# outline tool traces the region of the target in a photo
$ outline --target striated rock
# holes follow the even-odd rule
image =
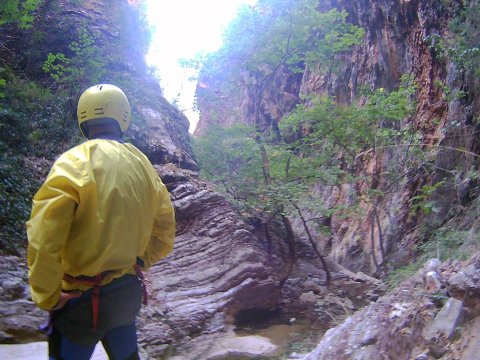
[[[175,343],[175,353],[183,354],[182,345],[187,344],[190,337],[227,331],[229,325],[233,325],[240,312],[248,310],[261,310],[268,311],[276,309],[283,272],[281,257],[273,251],[267,253],[265,239],[257,236],[251,227],[244,223],[228,202],[221,196],[207,189],[205,185],[177,171],[177,176],[173,177],[171,168],[159,168],[164,178],[175,179],[175,182],[165,182],[171,193],[175,208],[178,226],[175,248],[171,255],[154,266],[148,273],[153,302],[142,311],[143,316],[141,327],[147,330],[140,333],[140,341],[148,346],[148,350],[157,356],[171,350],[163,344]],[[215,335],[211,341],[217,341]],[[163,175],[170,174],[170,178]]]
[[[142,308],[139,324],[139,341],[153,359],[168,355],[198,353],[203,357],[218,341],[220,334],[232,333],[232,327],[241,312],[250,310],[265,311],[275,310],[281,289],[280,285],[285,276],[280,248],[267,244],[265,239],[257,235],[252,227],[243,222],[232,206],[221,196],[207,189],[205,185],[191,177],[192,173],[170,166],[158,167],[171,193],[176,211],[178,230],[174,252],[167,258],[155,265],[147,274],[151,296],[150,304]],[[26,269],[25,260],[14,257],[0,257],[2,268],[6,270],[0,277],[4,287],[0,295],[0,329],[3,342],[27,342],[45,338],[38,330],[38,326],[46,320],[46,313],[37,309],[29,298],[26,288]],[[246,347],[256,344],[256,350],[251,349],[251,357],[272,351],[275,347],[251,338],[241,338],[235,346],[227,346],[236,353],[248,354]],[[218,348],[211,358],[227,358],[232,352],[221,353]],[[227,345],[234,340],[224,340]]]

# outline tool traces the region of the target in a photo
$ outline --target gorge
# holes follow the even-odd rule
[[[46,340],[37,330],[47,315],[36,308],[29,297],[22,224],[28,214],[30,198],[57,155],[80,140],[76,130],[75,105],[82,90],[95,82],[115,83],[124,89],[132,104],[133,123],[127,139],[147,154],[171,194],[177,217],[177,238],[174,252],[147,272],[151,302],[143,307],[138,322],[140,345],[144,359],[417,359],[474,359],[477,354],[480,300],[479,222],[480,210],[478,159],[480,152],[479,130],[478,23],[479,1],[425,0],[329,0],[314,2],[317,11],[345,10],[345,22],[363,30],[361,41],[332,55],[337,66],[325,69],[320,63],[299,61],[293,69],[282,62],[262,88],[252,86],[266,68],[242,70],[233,89],[225,84],[232,80],[216,68],[205,68],[200,74],[197,98],[200,120],[193,140],[189,135],[187,118],[163,98],[161,87],[143,62],[148,43],[141,3],[109,0],[57,0],[40,2],[31,15],[31,28],[12,21],[0,24],[0,86],[1,209],[0,216],[2,253],[0,262],[4,270],[0,275],[0,343],[19,344]],[[247,211],[235,199],[219,190],[219,184],[201,177],[201,158],[192,144],[217,126],[252,125],[265,134],[279,134],[287,116],[300,106],[315,104],[310,96],[329,97],[339,105],[362,104],[362,86],[388,95],[398,90],[406,74],[416,86],[410,96],[415,108],[393,126],[394,131],[412,130],[413,137],[395,147],[364,147],[349,164],[344,153],[335,158],[350,176],[346,182],[332,183],[319,182],[309,185],[310,195],[332,211],[320,218],[327,231],[307,231],[302,220],[318,217],[308,210],[285,220],[279,212],[267,220],[266,213]],[[249,10],[268,13],[290,2],[262,1]],[[473,31],[460,40],[455,24],[463,21],[460,27]],[[473,56],[458,59],[460,51]],[[455,40],[465,48],[454,48]],[[386,120],[378,128],[389,128]]]

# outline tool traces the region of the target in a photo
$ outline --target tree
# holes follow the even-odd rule
[[[256,6],[244,6],[224,34],[224,45],[219,51],[208,55],[200,72],[200,77],[211,85],[198,91],[196,96],[214,99],[220,93],[226,98],[232,99],[239,88],[246,89],[253,102],[250,112],[255,129],[254,139],[262,172],[263,184],[259,187],[272,194],[278,193],[280,189],[273,190],[277,185],[271,169],[272,161],[268,141],[262,131],[266,130],[262,123],[261,103],[266,91],[270,87],[280,71],[288,71],[294,73],[302,73],[307,65],[321,64],[325,68],[328,64],[332,64],[336,54],[348,50],[354,45],[360,43],[364,34],[363,30],[346,22],[347,13],[334,9],[324,13],[317,11],[318,2],[314,0],[260,0]],[[286,240],[290,250],[290,268],[295,260],[295,251],[292,227],[284,210],[288,204],[279,197],[269,196],[272,216],[280,216],[286,230]],[[273,129],[278,138],[278,129],[275,125]]]
[[[300,105],[280,123],[281,137],[265,137],[259,144],[257,128],[243,125],[237,125],[229,129],[214,127],[204,136],[195,141],[195,150],[202,173],[207,178],[217,184],[219,190],[228,195],[244,214],[252,214],[261,218],[265,229],[278,217],[287,229],[285,239],[291,254],[290,269],[295,259],[295,242],[289,218],[295,217],[300,219],[306,235],[326,272],[326,283],[330,282],[330,275],[325,259],[318,248],[315,233],[327,230],[323,222],[334,214],[348,216],[348,210],[341,205],[329,208],[309,193],[311,186],[318,183],[334,186],[360,180],[354,166],[358,154],[367,152],[379,157],[384,146],[395,146],[407,142],[412,133],[407,128],[401,129],[400,122],[414,110],[413,93],[416,87],[406,78],[398,90],[388,93],[382,89],[364,93],[363,97],[349,105],[338,105],[331,98],[325,97],[309,100],[307,105]],[[372,228],[376,225],[381,233],[376,207],[383,193],[374,177],[381,174],[373,174],[370,196],[373,205]],[[381,265],[373,249],[372,258],[378,269]],[[383,244],[380,240],[381,258],[385,259]]]
[[[208,54],[201,60],[196,59],[189,62],[192,67],[198,66],[198,61],[202,62],[199,78],[209,86],[197,89],[197,98],[208,98],[211,102],[221,97],[233,99],[240,88],[249,92],[249,96],[254,102],[249,112],[252,123],[261,128],[261,112],[260,105],[265,93],[280,72],[302,73],[307,65],[313,66],[319,64],[324,69],[332,69],[336,55],[342,52],[350,50],[352,46],[361,43],[364,35],[363,29],[346,22],[347,12],[334,9],[327,12],[319,12],[317,8],[318,2],[314,0],[260,0],[256,6],[243,6],[237,17],[228,27],[224,35],[224,42],[219,51]]]

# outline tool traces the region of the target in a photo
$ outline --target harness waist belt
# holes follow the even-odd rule
[[[100,295],[100,285],[103,280],[106,276],[115,272],[114,270],[108,270],[94,276],[88,276],[82,275],[74,277],[68,274],[64,274],[64,280],[74,283],[90,286],[92,289],[91,293],[92,311],[92,326],[93,330],[96,330],[98,322],[99,307]],[[135,272],[137,276],[141,282],[143,293],[143,304],[146,305],[148,304],[148,294],[144,277],[141,266],[137,264],[138,265],[134,265]]]
[[[92,326],[93,330],[96,330],[98,321],[99,304],[100,294],[100,284],[107,275],[116,272],[112,270],[108,270],[94,276],[88,276],[82,275],[75,277],[68,274],[64,274],[64,280],[74,283],[90,286],[92,287],[91,297],[92,307]]]

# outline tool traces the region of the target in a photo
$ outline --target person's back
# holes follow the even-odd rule
[[[152,214],[156,214],[163,202],[158,202],[159,184],[156,180],[157,175],[149,165],[148,161],[140,151],[130,144],[124,144],[111,140],[96,139],[85,142],[62,155],[82,164],[78,174],[80,185],[78,189],[78,205],[71,226],[69,240],[64,247],[65,272],[73,276],[84,275],[92,276],[106,270],[119,270],[130,269],[136,258],[143,255],[150,239],[153,226]]]
[[[142,290],[136,275],[140,267],[147,268],[172,250],[175,231],[174,213],[168,193],[155,170],[145,155],[131,144],[123,143],[121,136],[128,127],[130,110],[126,97],[120,89],[110,85],[99,85],[86,90],[80,99],[78,112],[80,127],[89,140],[62,154],[54,164],[45,182],[35,196],[31,218],[27,225],[29,239],[28,260],[32,299],[43,309],[54,310],[52,334],[49,338],[50,358],[68,358],[74,354],[79,359],[88,359],[96,343],[101,339],[111,358],[124,358],[131,353],[134,360],[137,356],[134,320],[140,306]]]

